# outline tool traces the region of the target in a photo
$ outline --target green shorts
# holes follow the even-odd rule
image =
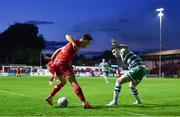
[[[102,74],[103,75],[107,76],[108,75],[108,71],[103,71]]]
[[[143,66],[137,66],[135,67],[130,69],[127,74],[128,74],[128,75],[131,80],[135,80],[136,82],[140,82],[147,73],[148,71],[147,67]]]

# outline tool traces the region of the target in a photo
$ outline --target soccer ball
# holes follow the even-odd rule
[[[60,97],[57,101],[58,106],[63,107],[67,107],[68,105],[68,101],[66,97]]]

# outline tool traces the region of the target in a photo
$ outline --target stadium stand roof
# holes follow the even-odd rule
[[[176,60],[174,59],[179,60],[180,60],[180,49],[176,49],[174,50],[165,50],[161,51],[161,53],[162,61],[169,60]],[[148,60],[153,61],[158,61],[159,60],[160,52],[154,52],[145,54],[142,56],[143,60],[144,60],[147,61],[145,60],[150,61]]]
[[[173,50],[167,50],[161,51],[161,55],[180,55],[180,49],[177,49]],[[152,53],[144,54],[144,56],[159,56],[160,54],[160,52],[154,52]]]

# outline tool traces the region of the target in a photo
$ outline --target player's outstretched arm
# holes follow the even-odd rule
[[[60,48],[56,50],[51,57],[51,60],[54,60],[59,52],[63,49],[61,48]]]
[[[75,38],[72,36],[67,34],[66,37],[67,41],[71,43],[72,44],[74,49],[78,48],[77,47],[75,42]]]

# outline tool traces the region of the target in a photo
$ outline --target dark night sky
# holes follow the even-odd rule
[[[162,49],[176,49],[180,48],[180,0],[0,0],[0,32],[6,30],[8,26],[17,22],[22,23],[29,22],[38,25],[39,29],[39,33],[44,35],[45,39],[48,41],[57,41],[61,42],[65,41],[65,34],[71,34],[78,38],[84,33],[88,32],[93,35],[94,41],[90,47],[85,51],[102,51],[111,48],[110,41],[112,37],[116,38],[119,42],[127,44],[133,50],[155,49],[159,49],[159,18],[157,15],[156,8],[164,7],[164,12],[162,28]]]

